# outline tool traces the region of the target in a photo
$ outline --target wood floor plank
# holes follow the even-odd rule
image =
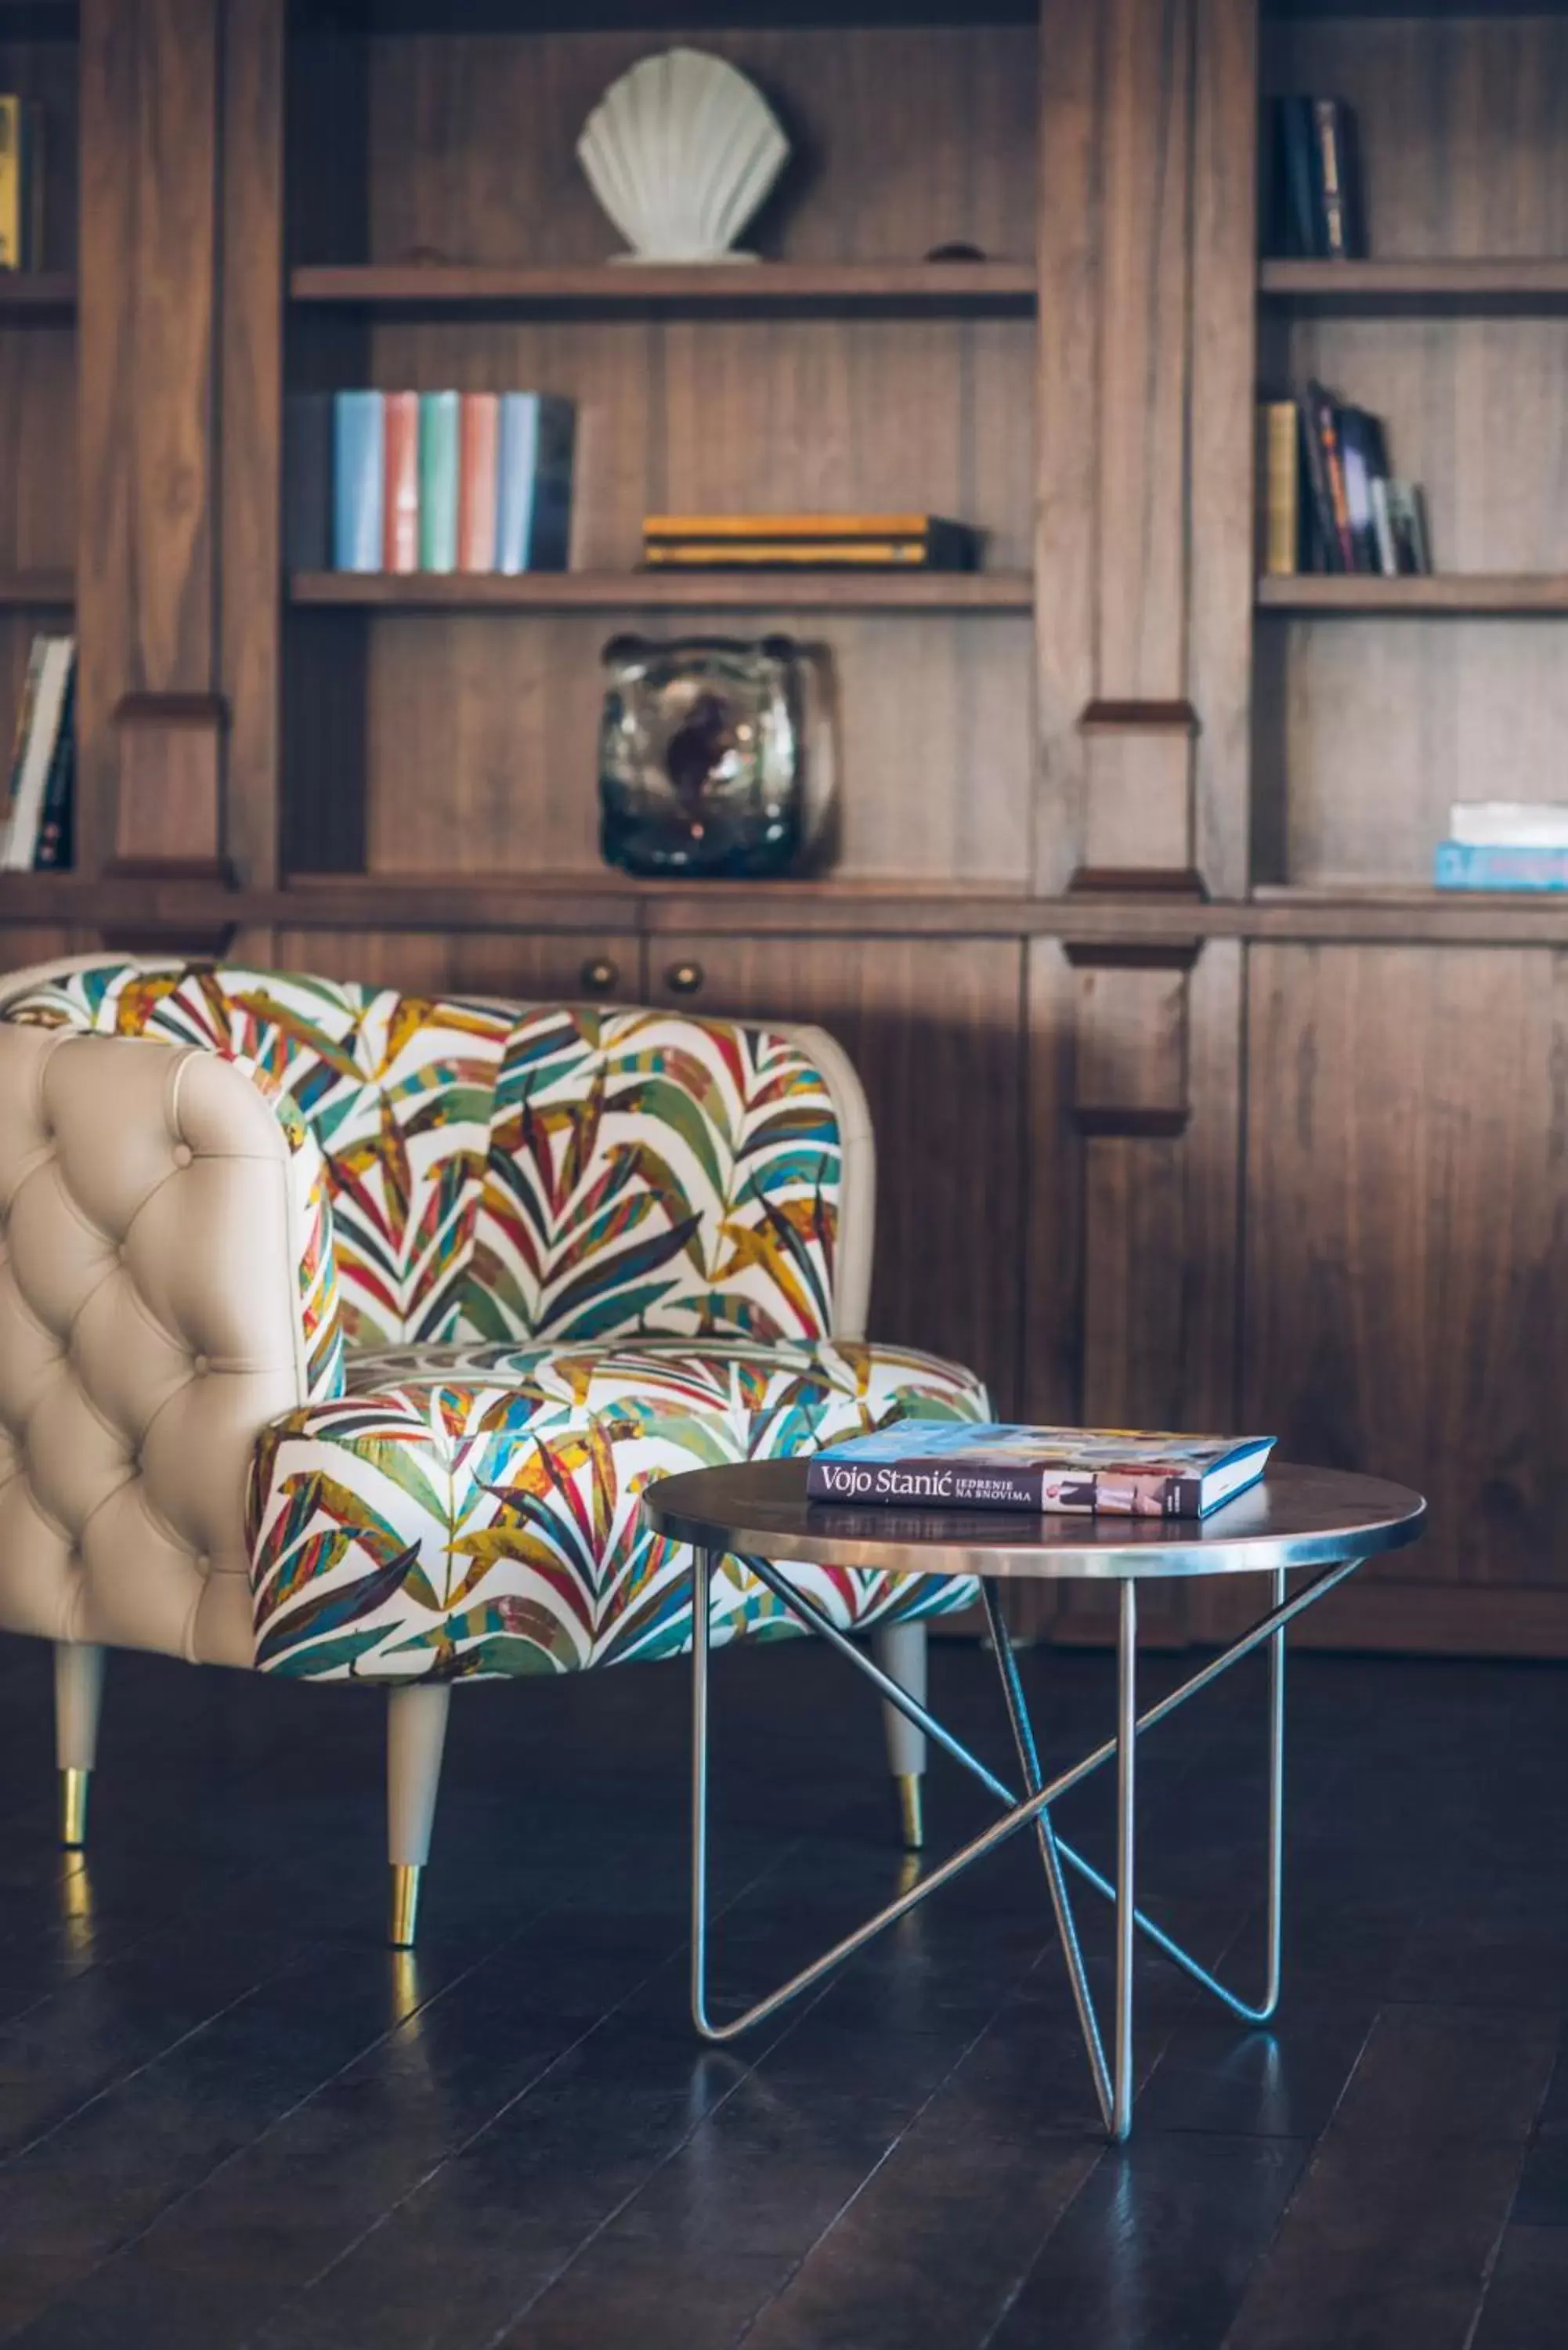
[[[1419,2343],[1424,2350],[1465,2350],[1553,2063],[1556,2020],[1469,2010],[1390,2007],[1381,2012],[1362,2057],[1227,2340],[1226,2350],[1312,2350],[1330,2341],[1340,2350],[1386,2350],[1390,2343]]]

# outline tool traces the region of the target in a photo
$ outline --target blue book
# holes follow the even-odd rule
[[[576,415],[570,400],[538,393],[509,392],[501,397],[497,480],[497,570],[509,575],[535,570],[565,570],[568,566]]]
[[[1435,880],[1439,889],[1464,890],[1568,890],[1568,847],[1476,845],[1450,840],[1440,843],[1436,850]]]
[[[379,572],[383,561],[384,475],[384,398],[376,390],[345,390],[335,394],[333,411],[333,565],[340,571]]]
[[[540,395],[514,391],[503,393],[500,403],[498,451],[496,568],[504,574],[519,574],[529,568],[538,440]]]

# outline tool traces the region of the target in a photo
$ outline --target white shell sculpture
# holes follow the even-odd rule
[[[627,260],[686,263],[751,259],[729,249],[769,192],[788,154],[788,141],[763,96],[744,75],[722,58],[682,47],[640,60],[608,88],[586,123],[576,151],[597,199],[633,249]]]

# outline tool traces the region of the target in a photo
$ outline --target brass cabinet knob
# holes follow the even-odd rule
[[[687,995],[693,994],[700,990],[703,983],[704,975],[701,964],[689,961],[675,963],[670,966],[665,974],[666,984],[673,993]]]
[[[619,976],[618,968],[615,962],[604,955],[587,959],[581,967],[580,979],[583,987],[587,993],[606,993],[616,988]]]

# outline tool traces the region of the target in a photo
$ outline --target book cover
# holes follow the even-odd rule
[[[396,574],[412,574],[420,568],[420,395],[406,390],[385,393],[385,450],[383,570]]]
[[[1303,398],[1297,403],[1301,439],[1302,472],[1307,490],[1306,506],[1309,522],[1309,567],[1315,572],[1334,573],[1341,569],[1338,539],[1321,440],[1311,403]]]
[[[1464,846],[1483,847],[1568,848],[1568,804],[1545,803],[1479,802],[1453,804],[1450,809],[1449,841]]]
[[[1275,101],[1282,190],[1282,214],[1285,234],[1284,251],[1291,257],[1310,258],[1318,255],[1320,246],[1310,99],[1285,95]]]
[[[37,840],[33,858],[34,869],[64,869],[72,864],[72,822],[75,776],[75,709],[78,666],[73,654],[67,679],[64,702],[45,786]]]
[[[419,411],[419,569],[432,572],[452,572],[456,568],[460,421],[460,396],[454,390],[421,393]]]
[[[332,463],[333,565],[339,571],[373,573],[380,570],[384,549],[384,397],[379,390],[343,390],[334,395]]]
[[[1317,98],[1311,101],[1315,144],[1316,182],[1319,193],[1319,228],[1325,257],[1350,258],[1355,250],[1345,152],[1345,121],[1347,110],[1338,99]]]
[[[565,571],[569,561],[574,477],[576,411],[571,400],[553,395],[539,395],[535,474],[527,569],[544,571]]]
[[[26,265],[25,231],[26,168],[23,152],[25,104],[17,95],[0,94],[0,269],[19,270]]]
[[[932,564],[928,545],[919,540],[881,542],[871,540],[819,546],[794,540],[742,542],[727,540],[682,544],[656,543],[644,547],[645,568],[697,567],[729,569],[779,567],[832,569],[860,567],[898,567],[930,570],[941,567]]]
[[[1374,529],[1378,558],[1378,569],[1383,577],[1397,577],[1399,572],[1398,550],[1392,525],[1387,499],[1388,482],[1381,476],[1373,481],[1371,487]]]
[[[1338,557],[1333,568],[1349,574],[1356,569],[1343,458],[1335,404],[1322,385],[1314,380],[1308,383],[1307,397],[1316,435],[1322,452],[1323,469],[1333,525],[1332,546]]]
[[[1261,529],[1260,567],[1268,577],[1293,576],[1299,567],[1301,539],[1300,475],[1301,472],[1299,425],[1295,401],[1287,400],[1264,402],[1260,411],[1260,443],[1262,464],[1259,501]]]
[[[1202,1517],[1261,1478],[1275,1439],[1217,1437],[913,1419],[823,1450],[808,1463],[808,1497],[847,1504],[1026,1510],[1034,1512],[1168,1517]]]
[[[5,868],[23,764],[31,728],[39,680],[49,640],[46,636],[36,634],[31,640],[27,664],[19,698],[4,806],[0,811],[0,868]]]
[[[44,268],[46,136],[44,109],[40,102],[30,102],[25,109],[22,134],[24,266],[36,272]]]
[[[334,432],[333,395],[327,391],[291,392],[286,400],[283,497],[284,564],[288,571],[319,571],[331,567],[333,552],[332,456]]]
[[[511,391],[501,396],[498,441],[496,568],[504,575],[517,575],[528,569],[533,529],[533,513],[536,475],[540,400],[538,394]]]
[[[1377,479],[1379,440],[1374,419],[1354,406],[1344,406],[1335,411],[1345,473],[1345,494],[1355,571],[1372,575],[1380,569],[1372,494],[1373,480]]]
[[[1445,841],[1437,846],[1434,879],[1438,889],[1463,890],[1568,890],[1568,847],[1492,846]]]
[[[496,568],[498,471],[499,397],[493,392],[463,393],[461,412],[457,569],[465,572],[492,572]]]
[[[1431,574],[1431,557],[1427,528],[1424,494],[1419,484],[1391,479],[1386,484],[1386,499],[1401,574],[1426,576]]]
[[[38,843],[46,790],[59,733],[76,650],[74,637],[47,637],[31,702],[28,725],[10,811],[10,818],[1,863],[8,870],[25,870],[32,868]]]

